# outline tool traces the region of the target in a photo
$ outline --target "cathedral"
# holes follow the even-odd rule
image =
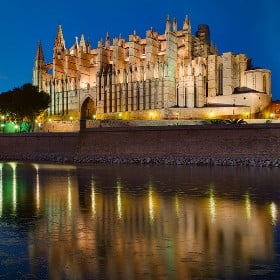
[[[83,35],[76,39],[72,47],[67,49],[63,35],[62,27],[59,25],[54,44],[52,62],[45,62],[41,41],[37,50],[33,72],[33,85],[51,95],[51,103],[47,114],[54,119],[62,120],[77,119],[189,119],[224,118],[237,117],[250,118],[261,112],[271,104],[271,73],[268,69],[255,68],[251,67],[251,60],[244,54],[235,54],[231,52],[219,54],[215,45],[211,42],[209,25],[199,25],[196,32],[192,34],[190,19],[186,17],[180,29],[177,19],[166,18],[165,30],[162,34],[152,29],[146,30],[146,38],[141,38],[135,31],[130,35],[127,41],[120,36],[111,40],[108,33],[104,40],[98,41],[97,48],[92,48],[90,42],[85,40]]]

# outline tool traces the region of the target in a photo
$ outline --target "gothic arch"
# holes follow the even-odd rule
[[[96,114],[96,105],[93,100],[89,97],[87,97],[83,102],[81,108],[81,119],[92,119],[95,114]]]

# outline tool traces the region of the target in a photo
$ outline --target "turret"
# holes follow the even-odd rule
[[[38,87],[39,90],[42,90],[42,82],[43,66],[45,65],[44,58],[43,50],[41,40],[38,44],[37,51],[35,58],[34,66],[33,71],[33,85]]]

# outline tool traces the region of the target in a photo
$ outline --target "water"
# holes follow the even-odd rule
[[[0,163],[0,279],[7,279],[184,279],[280,279],[280,233],[279,220],[280,198],[280,173],[278,169],[260,168],[141,166],[80,166],[21,163]]]

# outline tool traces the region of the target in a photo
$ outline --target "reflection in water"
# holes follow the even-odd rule
[[[121,192],[121,184],[119,180],[117,180],[117,204],[118,214],[118,218],[121,219],[122,217],[122,207]]]
[[[16,212],[17,202],[17,185],[16,170],[17,164],[13,162],[8,164],[12,167],[13,173],[12,179],[13,181],[12,185],[13,187],[13,210],[14,214]]]
[[[180,209],[178,196],[176,193],[175,198],[175,202],[176,212],[176,216],[179,217]]]
[[[214,222],[215,222],[216,214],[216,205],[214,193],[213,187],[211,185],[210,190],[209,205],[210,213],[211,217],[211,221]]]
[[[95,191],[95,183],[92,177],[91,188],[91,199],[92,205],[91,203],[92,207],[92,216],[95,217],[96,211],[96,203],[95,194],[96,196]]]
[[[37,164],[33,164],[34,169],[35,167],[36,173],[36,204],[37,214],[39,213],[40,207],[40,188],[39,173],[39,165]]]
[[[276,225],[277,219],[277,207],[275,203],[273,202],[271,202],[270,207],[271,216],[272,220],[272,224],[275,225]]]
[[[249,169],[242,170],[229,168],[149,167],[112,166],[74,167],[33,164],[0,163],[0,234],[1,238],[0,277],[17,278],[17,271],[24,269],[31,278],[39,278],[42,274],[51,279],[197,279],[215,278],[239,279],[263,275],[267,277],[276,277],[280,271],[279,266],[279,244],[273,233],[279,228],[278,213],[280,199],[278,187],[279,175],[272,170],[264,170],[251,174]],[[14,255],[17,255],[18,262],[14,262]]]
[[[69,175],[68,174],[67,180],[68,184],[67,185],[67,189],[68,205],[68,211],[71,212],[72,208],[72,196],[71,183],[71,179]]]
[[[149,212],[150,222],[153,223],[154,219],[154,208],[153,193],[153,189],[151,185],[150,184],[148,193],[149,205]]]
[[[250,220],[251,218],[251,204],[250,197],[248,193],[246,193],[245,196],[245,203],[246,211],[247,219]]]

